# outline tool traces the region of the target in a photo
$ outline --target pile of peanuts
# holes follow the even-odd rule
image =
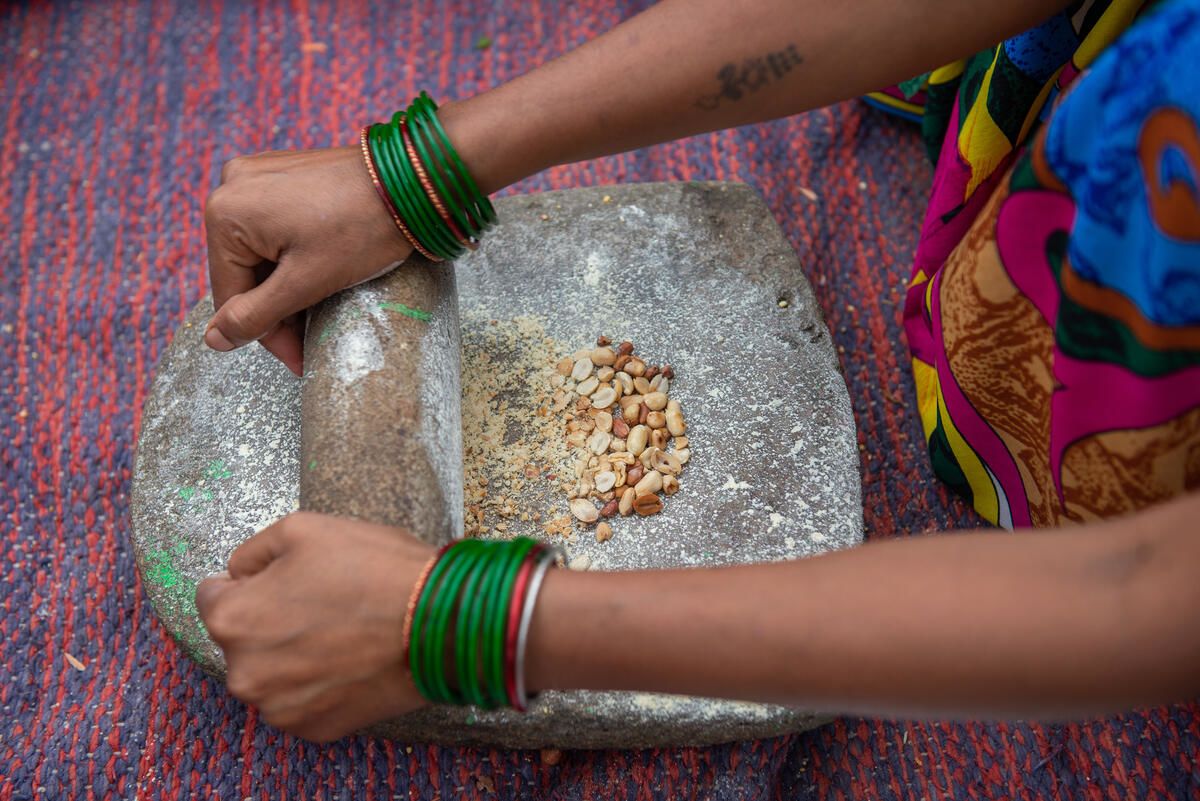
[[[602,542],[612,538],[612,527],[601,518],[632,515],[649,516],[663,511],[663,497],[674,495],[679,490],[679,476],[691,457],[686,424],[679,401],[668,396],[674,373],[670,365],[649,365],[634,353],[634,345],[626,340],[614,348],[608,338],[601,335],[595,348],[582,350],[558,362],[550,381],[553,391],[551,411],[563,415],[567,444],[573,449],[575,481],[563,483],[573,517],[584,525],[597,524],[596,537]]]

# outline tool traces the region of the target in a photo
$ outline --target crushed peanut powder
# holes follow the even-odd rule
[[[654,435],[659,448],[646,441],[632,446],[633,454],[625,452],[625,440],[617,434],[630,433],[617,404],[623,395],[641,402],[643,394],[624,393],[617,378],[637,382],[644,393],[664,389],[651,404],[662,410],[671,367],[648,367],[632,354],[632,344],[622,343],[622,354],[608,348],[609,341],[602,336],[595,349],[585,349],[568,356],[562,344],[547,335],[541,320],[531,316],[502,320],[481,317],[463,319],[463,414],[465,536],[507,537],[538,533],[571,539],[576,525],[589,526],[602,516],[655,514],[663,508],[659,491],[668,496],[677,489],[680,460],[687,463],[687,439],[680,428],[669,433],[661,420],[652,429],[634,423],[640,435]],[[631,360],[639,368],[635,377],[603,367],[594,375],[589,353],[613,365]],[[638,456],[644,464],[631,467],[635,480],[649,474],[636,493],[626,487],[626,466],[621,458],[633,466]],[[606,525],[594,532],[601,542],[612,537],[612,528]],[[661,418],[679,415],[678,402],[672,401]],[[656,412],[641,404],[642,419]],[[597,408],[587,402],[607,394]],[[684,425],[681,417],[671,419],[671,427]],[[600,437],[606,438],[603,450],[595,451]],[[675,447],[668,455],[667,438],[673,439]],[[648,460],[653,453],[659,453],[653,465]],[[583,383],[568,373],[578,371]],[[652,391],[643,372],[655,383]]]
[[[463,314],[463,419],[465,536],[505,537],[540,532],[566,537],[571,533],[572,522],[557,490],[558,482],[572,470],[569,449],[563,438],[561,423],[550,411],[550,377],[566,349],[547,334],[539,318],[529,316],[502,320]]]

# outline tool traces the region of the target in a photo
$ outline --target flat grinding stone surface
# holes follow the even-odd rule
[[[597,333],[634,341],[650,360],[671,362],[678,375],[670,390],[687,415],[693,456],[680,478],[681,488],[656,517],[613,519],[614,539],[598,544],[588,531],[565,542],[569,556],[594,570],[725,564],[794,558],[855,545],[863,539],[858,454],[850,403],[824,322],[794,254],[756,193],[742,184],[668,183],[582,189],[503,199],[496,203],[502,220],[484,247],[456,263],[464,358],[496,344],[487,334],[493,321],[532,321],[567,354],[593,344]],[[221,568],[236,545],[298,504],[301,383],[258,347],[221,355],[205,349],[200,339],[210,309],[206,300],[193,311],[165,355],[143,418],[133,489],[133,539],[147,590],[165,625],[204,669],[222,676],[221,658],[196,619],[192,596],[197,581]],[[600,748],[703,744],[774,735],[815,726],[825,719],[808,711],[777,706],[639,693],[555,692],[542,695],[527,715],[435,707],[374,728],[374,733],[410,741],[533,747]],[[565,494],[550,484],[520,500],[531,508],[566,510]],[[511,526],[510,533],[547,537],[532,524]],[[349,293],[373,292],[370,284]]]

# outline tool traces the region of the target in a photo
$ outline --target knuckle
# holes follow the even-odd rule
[[[224,184],[235,179],[236,176],[244,172],[249,159],[244,156],[238,156],[230,159],[223,164],[221,172],[221,183]]]
[[[252,311],[243,304],[231,299],[220,310],[221,328],[224,333],[230,334],[239,339],[253,339],[259,333],[256,329],[258,321]]]
[[[210,609],[204,621],[205,626],[213,640],[219,643],[229,643],[237,637],[237,618],[229,612],[226,604],[219,604]]]
[[[262,683],[251,671],[231,665],[228,672],[226,682],[228,691],[239,699],[247,703],[255,703],[263,698],[263,688]]]
[[[206,200],[204,214],[206,224],[210,229],[217,230],[232,225],[233,221],[233,195],[228,187],[220,186],[211,192]]]
[[[300,542],[305,538],[317,516],[311,512],[302,511],[292,513],[282,520],[280,528],[281,539],[288,544],[295,544]]]

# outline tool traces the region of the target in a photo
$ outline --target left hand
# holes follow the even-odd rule
[[[411,255],[412,247],[400,233],[376,193],[358,146],[296,152],[280,151],[233,159],[223,167],[221,185],[209,196],[205,210],[209,266],[215,312],[208,325],[204,341],[211,347],[224,352],[257,340],[296,374],[302,375],[304,310],[334,293],[387,272]]]
[[[228,688],[234,696],[259,708],[263,721],[308,740],[333,741],[364,726],[409,712],[423,704],[403,665],[402,627],[408,600],[418,575],[435,550],[399,529],[313,513],[296,513],[275,523],[237,548],[228,562],[228,575],[206,578],[197,589],[196,604],[208,632],[226,654]]]

